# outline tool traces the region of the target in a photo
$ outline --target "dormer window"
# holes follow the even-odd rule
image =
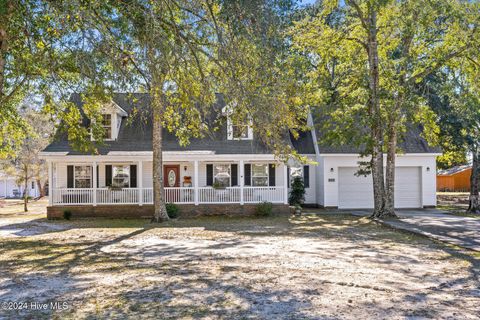
[[[229,117],[227,122],[228,128],[227,136],[228,134],[228,140],[252,140],[253,138],[253,130],[251,126],[252,125],[242,123],[238,124],[233,124]]]
[[[232,125],[232,134],[233,139],[248,139],[248,132],[249,126],[247,125]]]
[[[101,126],[103,127],[104,131],[104,137],[102,137],[106,140],[112,140],[112,115],[110,114],[103,114],[102,117],[102,122]]]

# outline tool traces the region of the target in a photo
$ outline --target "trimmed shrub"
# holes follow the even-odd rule
[[[179,208],[176,204],[172,203],[167,203],[166,206],[167,213],[169,217],[169,218],[174,219],[178,217],[179,209]]]
[[[292,182],[291,185],[291,189],[289,197],[289,204],[293,206],[300,205],[304,204],[305,196],[305,189],[303,179],[300,177],[295,177]]]
[[[63,218],[67,220],[70,220],[72,215],[72,212],[68,210],[65,210],[63,213]]]
[[[272,213],[273,204],[269,202],[262,202],[256,206],[255,213],[258,216],[270,216]]]

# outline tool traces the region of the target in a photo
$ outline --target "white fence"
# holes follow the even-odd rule
[[[190,187],[184,187],[164,188],[165,196],[166,203],[191,204],[197,204],[206,203],[210,204],[233,203],[258,203],[262,202],[281,203],[285,202],[285,196],[284,187],[280,186],[274,187],[230,187],[219,189],[208,187],[201,187],[197,189]],[[128,188],[120,189],[102,188],[68,189],[64,188],[62,189],[53,189],[52,196],[52,205],[75,205],[90,204],[109,205],[132,204],[153,204],[153,188]],[[195,200],[197,195],[198,201]]]

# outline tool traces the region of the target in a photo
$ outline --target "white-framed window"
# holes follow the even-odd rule
[[[252,140],[253,138],[253,130],[251,125],[251,121],[250,121],[246,123],[233,123],[233,122],[230,117],[229,117],[227,121],[227,139],[230,140]]]
[[[92,186],[92,167],[87,165],[82,165],[80,166],[74,166],[74,188],[91,188]]]
[[[232,138],[235,139],[248,139],[249,135],[248,136],[249,127],[248,125],[240,124],[242,125],[237,125],[233,124],[232,127]]]
[[[130,186],[130,166],[128,165],[112,165],[112,187],[129,188]]]
[[[31,183],[31,188],[32,190],[35,189],[35,183],[33,180]]]
[[[220,187],[230,187],[231,185],[231,169],[230,164],[213,164],[213,181],[214,185],[216,185]]]
[[[251,178],[251,185],[254,186],[268,186],[269,184],[269,168],[268,164],[251,164],[251,171],[252,169]]]
[[[106,140],[112,140],[112,115],[110,114],[102,114],[102,121],[101,126],[103,127],[104,131],[104,137],[102,137]]]
[[[310,169],[308,165],[303,165],[305,166],[301,166],[289,167],[290,172],[289,183],[289,187],[295,177],[301,177],[303,180],[305,188],[309,188],[310,186],[310,180],[309,176],[310,172]]]

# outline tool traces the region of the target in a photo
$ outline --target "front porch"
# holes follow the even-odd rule
[[[228,161],[219,159],[210,161],[165,161],[163,170],[164,174],[164,195],[166,203],[172,203],[184,205],[194,205],[237,204],[242,205],[269,202],[276,204],[288,204],[287,168],[283,163],[263,160],[255,161]],[[147,206],[153,204],[153,170],[152,161],[146,160],[129,160],[121,161],[112,159],[107,161],[75,161],[61,162],[49,161],[50,191],[49,206],[53,207],[78,206]]]

